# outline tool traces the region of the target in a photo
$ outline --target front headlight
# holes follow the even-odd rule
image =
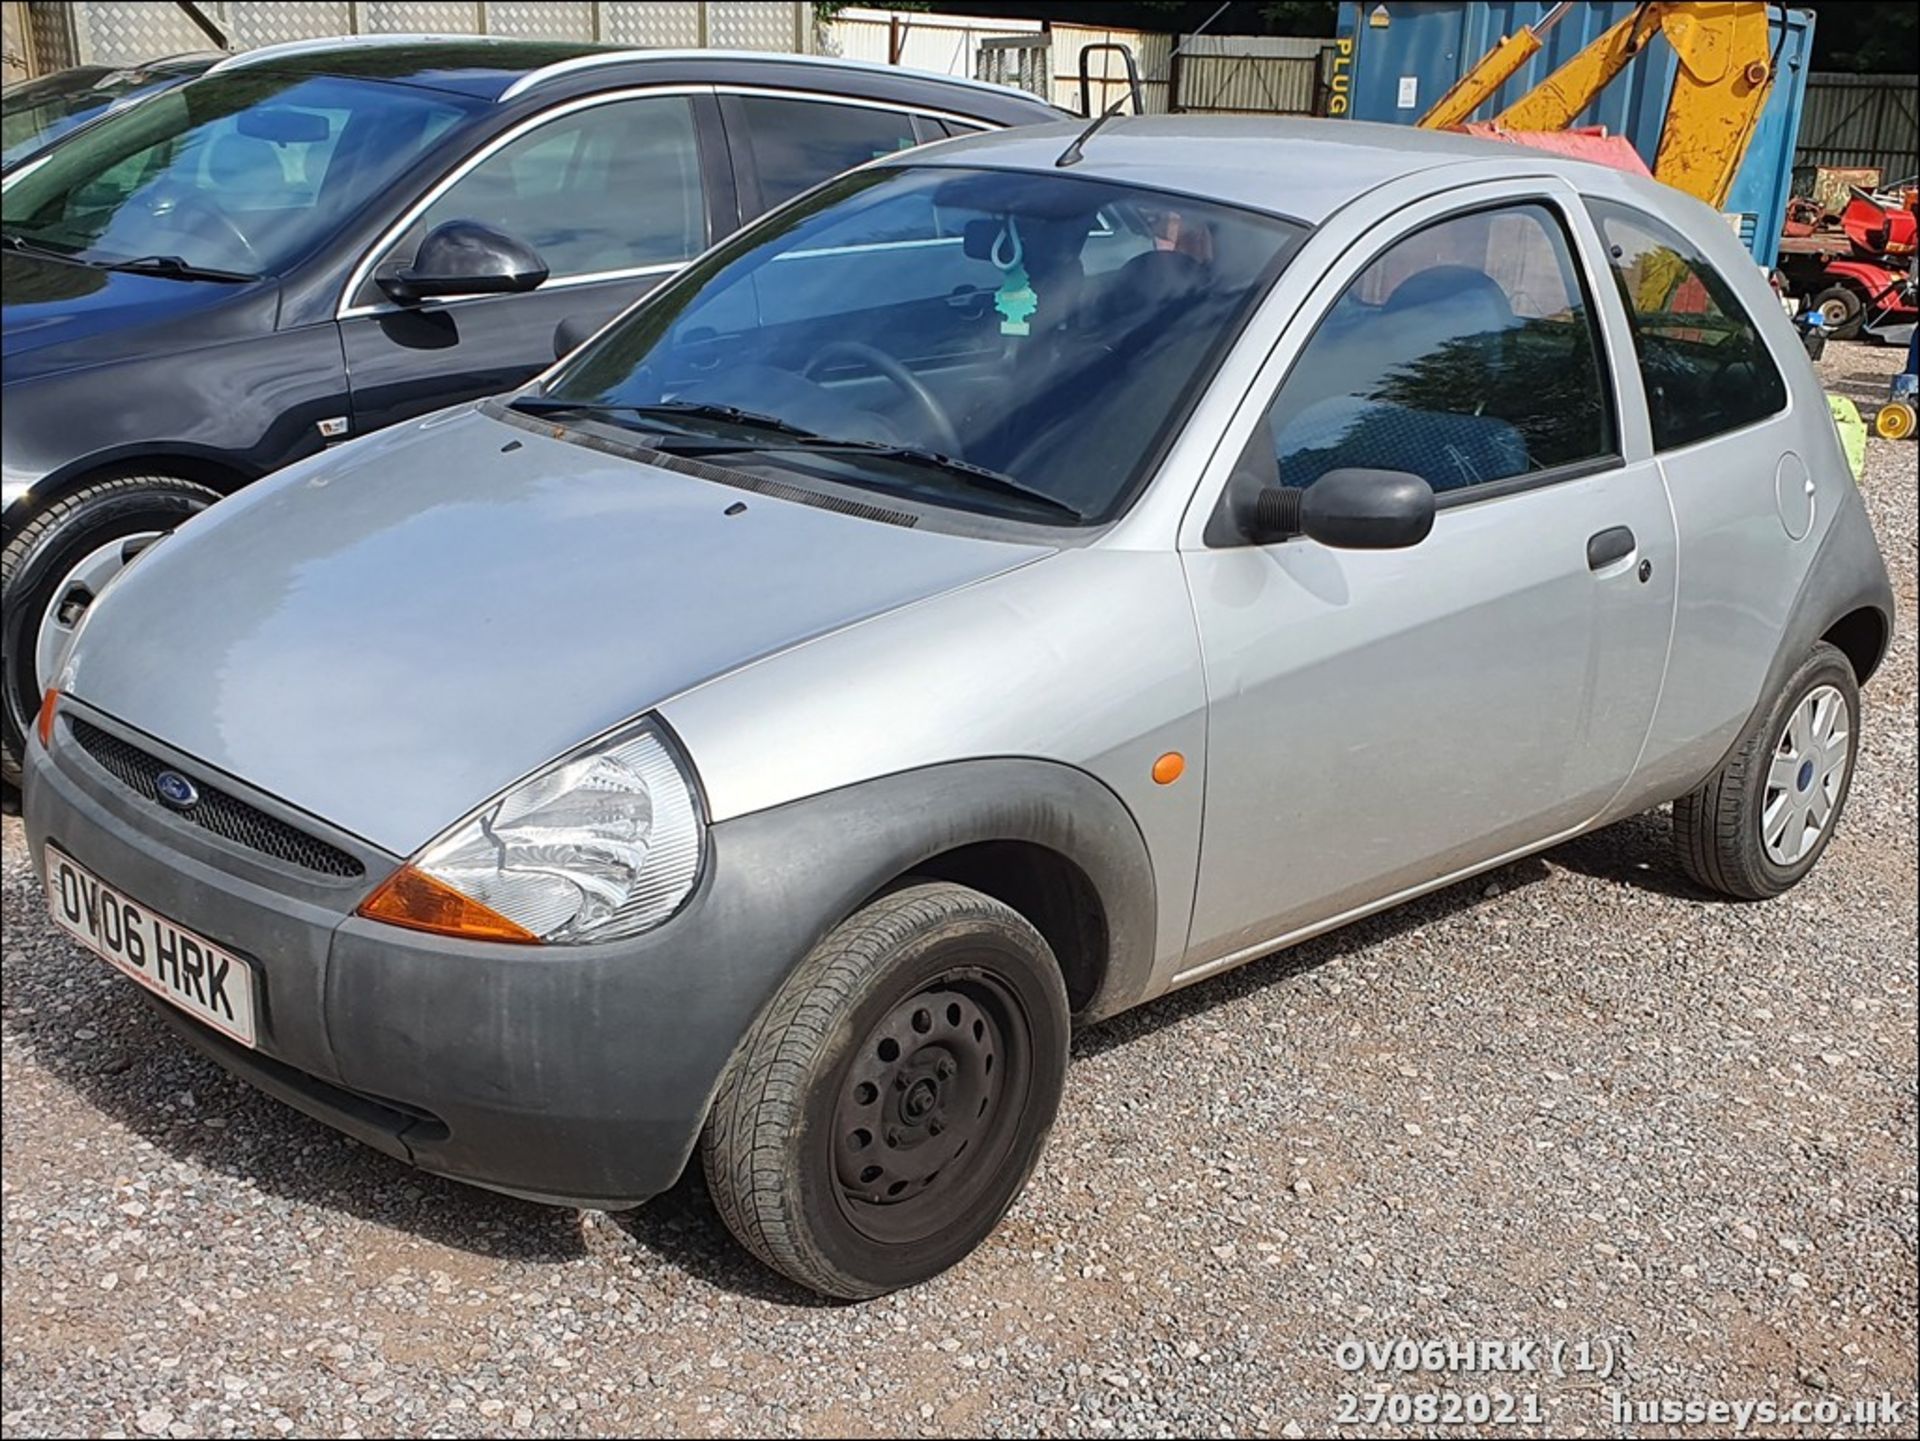
[[[702,850],[702,823],[691,785],[655,722],[646,721],[538,771],[432,842],[361,905],[361,915],[442,934],[559,944],[594,942],[636,935],[662,922],[678,908],[697,880]]]

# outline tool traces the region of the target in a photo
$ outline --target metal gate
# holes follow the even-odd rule
[[[1198,113],[1325,114],[1329,92],[1328,68],[1335,43],[1329,39],[1290,37],[1192,36],[1183,39],[1172,60],[1172,110]]]

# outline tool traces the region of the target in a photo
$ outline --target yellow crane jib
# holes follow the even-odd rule
[[[1560,130],[1568,128],[1657,34],[1664,34],[1679,61],[1653,169],[1655,177],[1718,207],[1724,203],[1766,101],[1774,77],[1767,4],[1751,0],[1719,0],[1713,3],[1663,3],[1653,0],[1615,24],[1494,118],[1497,125],[1510,130]],[[1461,124],[1542,48],[1541,36],[1569,10],[1564,2],[1538,24],[1506,37],[1464,75],[1418,123],[1431,129]]]
[[[1543,47],[1543,37],[1570,8],[1572,0],[1563,0],[1535,26],[1523,26],[1511,36],[1505,36],[1443,95],[1417,123],[1420,128],[1444,129],[1464,123]]]

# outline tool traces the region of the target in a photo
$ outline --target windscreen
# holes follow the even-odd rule
[[[0,205],[9,242],[87,261],[113,263],[153,256],[175,256],[191,267],[250,274],[275,274],[325,240],[354,211],[401,174],[476,103],[457,96],[375,81],[244,70],[201,78],[86,128],[9,186]]]
[[[6,167],[100,112],[147,81],[141,71],[111,71],[102,67],[84,67],[9,86],[0,100],[0,168]]]
[[[745,463],[799,470],[920,501],[1050,524],[1092,524],[1115,516],[1130,499],[1248,313],[1304,232],[1285,220],[1179,195],[1057,173],[914,167],[865,170],[830,183],[715,252],[567,364],[528,408],[590,408],[619,424],[676,432],[683,447]]]

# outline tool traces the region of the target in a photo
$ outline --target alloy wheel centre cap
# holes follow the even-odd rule
[[[1806,791],[1812,785],[1815,775],[1814,763],[1810,760],[1803,762],[1797,775],[1797,786],[1799,790]]]

